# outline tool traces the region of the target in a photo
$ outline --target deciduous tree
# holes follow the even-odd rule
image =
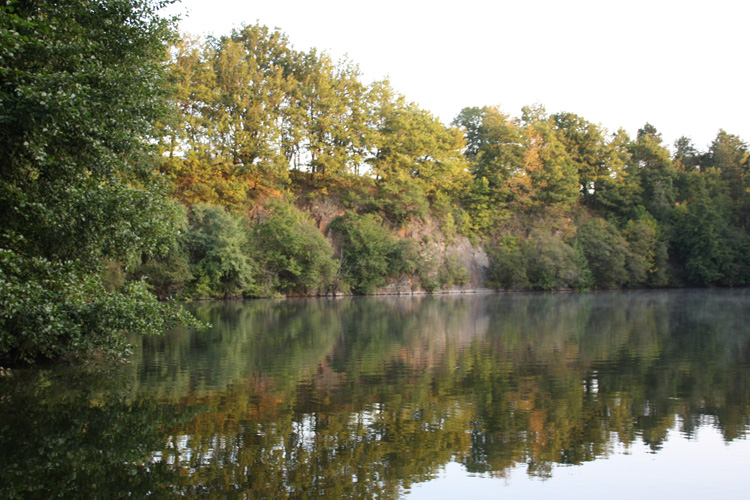
[[[0,140],[0,217],[3,221],[0,239],[0,353],[26,360],[70,354],[77,355],[99,349],[121,352],[125,343],[123,332],[153,333],[162,331],[175,316],[149,294],[144,283],[130,283],[117,290],[105,291],[101,279],[104,258],[133,264],[144,253],[156,255],[170,247],[182,212],[159,191],[149,147],[152,127],[166,108],[162,74],[172,27],[157,12],[162,3],[149,0],[73,0],[65,2],[29,0],[0,5]]]

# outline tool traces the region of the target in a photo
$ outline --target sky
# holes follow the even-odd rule
[[[750,142],[750,100],[747,96],[750,48],[747,26],[750,15],[750,0],[629,0],[462,0],[458,1],[382,0],[375,2],[329,0],[184,0],[170,10],[181,15],[180,30],[195,35],[225,36],[234,28],[259,23],[284,32],[296,50],[306,51],[313,47],[329,53],[336,61],[345,56],[359,65],[364,83],[388,78],[396,91],[449,124],[462,108],[472,106],[499,106],[507,115],[520,116],[522,106],[540,104],[550,113],[570,111],[613,132],[623,127],[632,137],[647,122],[655,126],[669,146],[682,135],[691,138],[698,149],[706,150],[721,128]]]
[[[645,443],[636,440],[627,449],[618,442],[613,448],[613,453],[605,457],[600,455],[595,460],[575,465],[556,465],[552,471],[552,477],[544,480],[527,475],[528,465],[522,462],[509,471],[505,478],[492,478],[487,475],[469,473],[464,466],[454,462],[447,464],[432,481],[413,483],[404,498],[408,500],[440,500],[470,497],[474,500],[508,498],[574,500],[598,499],[619,500],[662,498],[740,498],[747,494],[746,483],[746,459],[750,450],[750,440],[725,441],[718,429],[703,425],[691,439],[674,429],[669,432],[664,448],[655,454]]]

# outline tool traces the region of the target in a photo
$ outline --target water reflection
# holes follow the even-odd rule
[[[580,464],[643,444],[655,452],[669,446],[668,434],[677,431],[690,439],[702,425],[715,427],[726,441],[744,439],[749,423],[750,308],[747,291],[718,290],[421,297],[397,297],[272,301],[198,305],[194,313],[215,326],[210,332],[176,331],[162,338],[139,338],[132,364],[103,372],[67,369],[31,371],[0,379],[0,446],[19,452],[0,459],[4,476],[1,497],[89,497],[202,495],[219,498],[396,498],[413,484],[435,479],[448,463],[458,463],[466,472],[504,478],[522,463],[528,475],[549,478],[560,464]]]

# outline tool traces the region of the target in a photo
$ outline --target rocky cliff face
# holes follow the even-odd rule
[[[483,247],[473,245],[469,239],[462,235],[447,236],[435,218],[429,215],[422,219],[416,218],[395,232],[399,237],[409,239],[417,245],[423,258],[425,267],[432,269],[436,274],[438,266],[450,258],[466,271],[467,281],[462,285],[446,289],[433,290],[435,292],[456,292],[489,291],[487,282],[490,263],[489,256]],[[345,208],[333,198],[325,198],[308,203],[300,208],[310,213],[311,218],[325,235],[330,222],[347,212]],[[425,289],[417,276],[402,276],[399,280],[379,289],[377,294],[399,294],[426,293]]]
[[[463,289],[486,289],[490,264],[489,257],[484,248],[479,246],[473,246],[465,236],[456,237],[456,241],[445,248],[445,253],[456,255],[460,264],[466,269],[469,274],[469,281]]]

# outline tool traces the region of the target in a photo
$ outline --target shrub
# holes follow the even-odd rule
[[[194,278],[186,291],[194,298],[226,298],[239,296],[254,283],[253,277],[256,272],[256,264],[250,259],[249,232],[244,221],[240,216],[227,212],[224,208],[200,204],[192,207],[189,215],[190,227],[184,239],[190,258],[190,270]]]
[[[311,294],[325,292],[333,283],[338,265],[333,256],[333,249],[327,239],[303,213],[294,207],[277,201],[269,207],[269,214],[253,230],[253,250],[256,259],[266,273],[261,281],[266,287],[256,288],[249,294],[264,295],[270,287],[281,293]]]
[[[567,243],[559,236],[546,232],[536,232],[523,245],[524,260],[527,266],[527,277],[531,287],[536,289],[547,290],[571,288],[582,288],[584,281],[585,269],[581,267],[581,263],[573,247]]]
[[[91,274],[88,268],[79,262],[56,263],[42,258],[28,259],[4,248],[0,253],[0,353],[18,361],[30,362],[41,358],[84,357],[94,352],[100,352],[116,359],[129,353],[125,333],[158,334],[174,326],[178,321],[193,326],[198,326],[197,322],[182,310],[156,301],[144,282],[127,282],[112,292],[105,289],[100,276]]]
[[[619,288],[628,281],[629,276],[625,266],[631,255],[627,241],[621,236],[615,227],[610,225],[603,219],[596,218],[589,221],[579,227],[577,237],[587,261],[589,268],[593,274],[596,286],[603,288]]]
[[[518,241],[517,237],[513,235],[508,235],[499,239],[496,246],[490,247],[488,252],[490,258],[489,283],[490,286],[501,289],[520,289],[527,288],[529,284],[526,272],[526,264],[521,246]]]
[[[328,227],[333,235],[340,239],[341,255],[340,273],[344,284],[356,293],[367,294],[386,284],[388,280],[403,274],[415,272],[418,266],[418,254],[409,240],[400,240],[383,227],[379,218],[373,214],[359,215],[349,214],[336,218]]]
[[[469,280],[469,275],[467,271],[459,261],[456,255],[451,254],[446,256],[438,272],[438,282],[442,288],[451,288],[456,286],[460,287],[466,285]]]

